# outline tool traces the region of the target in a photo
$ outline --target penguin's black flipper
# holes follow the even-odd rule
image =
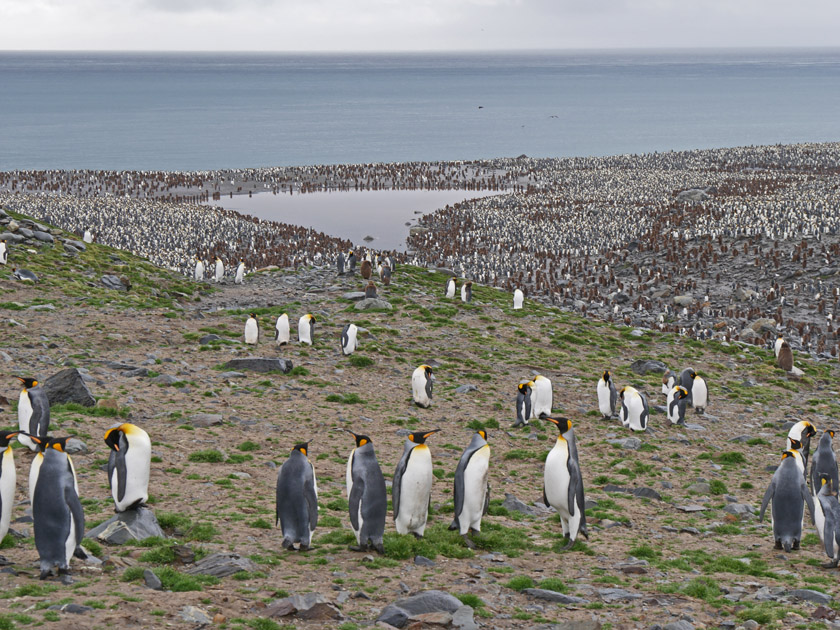
[[[491,488],[490,484],[488,482],[485,496],[485,500],[483,508],[482,515],[486,515],[488,513],[489,507]]]
[[[75,530],[76,546],[80,545],[85,533],[85,520],[83,508],[73,485],[71,475],[69,484],[65,486],[64,499],[71,513]]]
[[[400,505],[401,485],[402,477],[406,469],[411,450],[405,450],[398,464],[392,480],[392,501],[393,515],[395,522],[398,517]]]
[[[304,481],[304,494],[306,498],[308,513],[310,530],[314,530],[316,528],[318,520],[318,512],[317,497],[314,485],[314,474]]]
[[[802,476],[800,480],[800,493],[806,504],[810,515],[812,524],[815,524],[815,520],[814,513],[815,512],[814,499],[807,487],[804,476]]]
[[[763,522],[763,517],[767,506],[774,494],[775,489],[774,480],[771,479],[771,481],[765,493],[763,498],[759,516],[759,522]]]
[[[542,499],[543,497],[543,504],[548,507],[550,506],[545,491],[545,485],[543,488]]]

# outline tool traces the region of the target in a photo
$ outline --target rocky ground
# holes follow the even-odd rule
[[[146,429],[154,441],[150,505],[166,536],[114,546],[97,539],[85,543],[94,558],[73,561],[72,581],[39,581],[26,486],[30,453],[14,449],[19,479],[11,532],[2,543],[0,628],[25,628],[45,623],[85,628],[125,627],[358,628],[375,624],[389,603],[434,589],[455,597],[426,598],[436,612],[405,622],[406,627],[579,628],[832,627],[838,606],[837,573],[818,566],[827,559],[811,526],[800,551],[787,554],[773,549],[771,526],[756,519],[760,500],[785,444],[786,423],[806,417],[822,431],[837,418],[837,363],[796,356],[805,376],[796,379],[774,368],[771,352],[753,345],[696,340],[605,323],[528,301],[523,311],[512,311],[509,293],[476,286],[472,305],[443,299],[444,273],[399,266],[390,287],[378,289],[391,309],[358,310],[348,294],[365,286],[358,276],[336,277],[332,269],[269,270],[250,275],[243,286],[191,283],[129,255],[94,243],[82,250],[45,225],[53,240],[27,239],[0,270],[3,374],[4,426],[16,425],[17,374],[46,378],[66,368],[77,368],[97,401],[94,407],[66,404],[52,407],[53,435],[72,435],[81,442],[74,457],[88,530],[114,514],[103,466],[109,453],[101,436],[115,422],[130,421]],[[352,552],[344,477],[352,440],[337,427],[369,434],[389,481],[409,430],[441,428],[430,441],[435,468],[430,527],[423,542],[396,534],[389,520],[383,556]],[[515,388],[520,379],[537,371],[553,379],[555,411],[573,419],[586,489],[590,537],[564,552],[560,522],[540,503],[544,457],[556,435],[544,421],[513,431]],[[676,369],[691,365],[707,379],[712,397],[706,415],[691,414],[686,428],[673,428],[655,411],[647,433],[633,435],[598,413],[594,385],[603,369],[611,368],[618,385],[630,384],[646,392],[653,404],[662,405],[660,366],[635,362],[651,359]],[[295,443],[309,439],[319,487],[320,521],[310,553],[285,552],[273,523],[276,472]],[[452,478],[461,452],[479,426],[490,430],[492,501],[474,552],[446,528],[452,517]],[[270,336],[274,317],[284,312],[294,321],[308,311],[317,317],[315,346],[275,347]],[[436,367],[435,404],[426,410],[411,405],[410,374],[422,362]],[[250,356],[289,359],[293,371],[261,373],[224,367],[228,360]],[[230,553],[236,572],[217,579],[195,572],[199,560]],[[358,352],[348,359],[337,350],[340,331],[350,321],[365,329]],[[241,343],[248,312],[258,312],[264,337],[255,349]],[[12,263],[34,270],[41,282],[27,285],[11,277]]]

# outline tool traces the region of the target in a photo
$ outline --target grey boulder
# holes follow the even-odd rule
[[[247,357],[249,358],[233,359],[224,364],[223,368],[236,371],[247,370],[264,373],[275,371],[286,373],[290,372],[294,366],[290,359],[276,358],[267,358]]]
[[[440,612],[454,613],[463,605],[460,600],[445,592],[437,590],[430,590],[421,592],[413,596],[399,600],[385,607],[376,621],[383,622],[401,629],[406,626],[410,618],[414,616],[427,613]]]
[[[388,301],[377,298],[366,298],[356,303],[353,307],[357,310],[363,311],[376,309],[387,310],[391,310],[392,306]]]
[[[86,533],[85,538],[94,538],[106,543],[118,545],[134,540],[141,541],[151,537],[165,537],[152,510],[144,507],[134,509],[119,513]]]
[[[66,368],[47,378],[43,385],[51,405],[67,403],[76,403],[86,407],[93,407],[96,401],[83,379],[81,372],[76,368]]]
[[[198,574],[207,575],[219,578],[226,577],[242,571],[254,571],[257,567],[251,560],[247,558],[234,553],[215,553],[206,557],[187,570],[186,573],[194,575]]]

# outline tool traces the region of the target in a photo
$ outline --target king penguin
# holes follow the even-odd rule
[[[596,389],[599,407],[599,410],[605,420],[612,418],[615,414],[618,397],[618,393],[609,370],[605,370],[602,374],[598,381]]]
[[[528,425],[528,420],[532,417],[532,399],[533,381],[519,383],[517,391],[516,410],[516,421],[513,428]]]
[[[662,381],[662,393],[667,396],[676,384],[676,376],[674,372],[669,369],[663,374]]]
[[[148,486],[150,474],[151,452],[151,441],[146,431],[131,423],[115,424],[104,433],[104,440],[111,450],[108,463],[108,478],[116,512],[122,512],[139,507],[148,501]]]
[[[290,343],[290,328],[288,314],[284,313],[277,318],[275,326],[275,341],[277,345],[284,345]]]
[[[816,435],[816,429],[810,421],[799,421],[790,428],[788,435],[788,439],[798,440],[801,444],[801,448],[796,449],[801,453],[803,460],[803,464],[806,470],[808,464],[810,449],[810,438]]]
[[[62,438],[48,437],[43,439],[32,437],[31,439],[35,442],[39,450],[33,459],[30,466],[29,481],[29,489],[30,505],[32,505],[34,498],[34,493],[40,472],[40,468],[44,460],[44,455],[48,449],[52,448],[66,454],[66,444],[69,438],[67,437]],[[73,479],[74,488],[78,496],[79,492],[77,478],[72,458],[68,455],[67,458],[67,464],[71,475]]]
[[[488,482],[490,451],[486,431],[480,430],[473,435],[470,443],[462,454],[456,469],[454,483],[454,498],[455,514],[453,522],[449,526],[449,530],[458,530],[469,548],[474,548],[475,544],[466,537],[469,532],[481,532],[481,521],[489,506],[490,490]]]
[[[580,532],[588,539],[588,534],[586,525],[584,489],[574,434],[571,421],[565,418],[549,417],[545,418],[556,425],[559,431],[555,444],[545,460],[543,500],[545,504],[556,509],[561,520],[564,535],[568,542],[565,548],[570,549]]]
[[[50,404],[46,392],[36,379],[17,377],[23,385],[18,404],[18,419],[20,431],[18,435],[19,442],[33,451],[39,451],[39,446],[29,437],[46,438],[49,429],[50,419]]]
[[[666,400],[666,408],[669,421],[674,425],[685,425],[686,401],[688,394],[684,387],[679,386],[675,386],[670,391]]]
[[[423,408],[428,408],[432,404],[434,375],[430,366],[424,364],[416,368],[413,372],[411,382],[413,399],[416,405]]]
[[[774,344],[774,353],[777,360],[783,343],[785,342],[783,334],[778,334],[777,338]]]
[[[462,285],[461,290],[461,298],[462,302],[466,303],[470,303],[472,299],[472,282],[468,281]]]
[[[689,406],[693,406],[693,392],[694,380],[696,376],[696,373],[694,369],[689,367],[684,369],[680,374],[679,385],[683,387],[688,392],[687,403]]]
[[[16,472],[11,441],[18,433],[17,431],[0,431],[0,467],[0,540],[1,542],[9,530],[16,486]]]
[[[83,242],[87,244],[91,244],[93,241],[93,236],[90,230],[89,229],[85,229],[83,236]]]
[[[835,432],[831,429],[826,429],[820,439],[811,461],[810,479],[811,483],[811,491],[814,495],[819,492],[821,487],[820,479],[820,475],[826,475],[831,482],[831,487],[832,491],[836,492],[835,488],[840,488],[840,479],[838,479],[838,467],[835,454],[833,450],[832,441]]]
[[[57,443],[51,443],[40,456],[41,460],[32,491],[32,508],[34,539],[40,562],[40,580],[49,576],[53,568],[57,566],[59,574],[68,573],[70,560],[84,536],[84,512],[79,498],[69,457]]]
[[[377,298],[377,291],[374,283],[371,279],[364,289],[364,293],[365,299],[373,299]]]
[[[216,257],[215,263],[215,267],[214,280],[216,283],[221,282],[224,276],[224,265],[222,261],[219,257]]]
[[[544,415],[551,415],[553,403],[553,393],[551,380],[541,375],[537,374],[530,380],[533,382],[532,403],[532,417],[538,418]]]
[[[356,447],[351,451],[346,468],[346,482],[351,526],[356,538],[357,546],[353,551],[365,551],[371,548],[384,554],[383,538],[387,513],[387,497],[385,481],[369,436],[356,434],[351,431],[346,431],[354,436]]]
[[[456,278],[452,276],[447,282],[445,288],[445,298],[451,299],[455,297],[456,285]]]
[[[200,281],[204,280],[205,274],[205,266],[203,261],[197,255],[195,259],[194,278],[196,281]]]
[[[392,501],[395,526],[398,533],[403,534],[411,533],[417,538],[422,538],[425,530],[433,480],[433,472],[431,454],[425,443],[426,439],[440,430],[436,429],[429,431],[419,431],[410,433],[404,445],[404,452],[394,473],[392,485]]]
[[[314,331],[315,317],[312,315],[307,313],[300,318],[298,324],[298,335],[299,343],[310,345],[313,345],[314,337]]]
[[[814,506],[814,521],[815,527],[823,544],[825,552],[831,561],[820,566],[824,568],[836,568],[840,562],[840,503],[838,503],[837,493],[833,488],[831,478],[825,474],[821,474],[818,479],[818,486],[819,490],[815,497]]]
[[[343,252],[339,252],[336,262],[337,275],[343,275],[345,270],[345,257]]]
[[[366,258],[362,260],[361,266],[360,273],[363,279],[368,280],[371,278],[372,272],[372,268],[371,261]]]
[[[798,549],[801,540],[804,511],[803,501],[807,504],[813,523],[815,510],[813,498],[807,489],[804,478],[795,460],[802,457],[797,451],[787,450],[782,453],[782,459],[764,495],[758,521],[762,521],[768,503],[772,500],[771,518],[776,549],[783,549],[787,552]]]
[[[342,354],[346,356],[352,354],[355,350],[357,346],[357,341],[358,327],[354,324],[351,323],[346,325],[343,329],[341,337],[341,348]]]
[[[696,414],[704,414],[709,399],[706,381],[700,375],[695,372],[693,380],[692,395],[694,408]]]
[[[259,341],[260,332],[256,313],[251,313],[248,318],[245,325],[244,339],[246,344],[256,345]]]
[[[307,457],[309,442],[295,445],[289,457],[281,467],[278,476],[276,490],[276,524],[280,524],[283,537],[282,546],[287,549],[293,549],[295,544],[299,542],[299,549],[304,551],[309,549],[312,535],[317,525],[318,518],[317,487],[313,466]]]
[[[632,429],[634,431],[646,431],[649,415],[648,403],[646,397],[631,386],[624,386],[618,395],[621,401],[619,415],[619,419],[624,427]]]
[[[348,254],[347,263],[348,261],[348,268],[350,273],[355,273],[357,258],[354,251],[350,250]]]
[[[791,346],[784,340],[780,347],[777,359],[777,364],[779,368],[788,372],[792,371],[793,365],[793,356]]]
[[[245,270],[245,266],[244,262],[241,258],[236,270],[234,280],[235,284],[243,284]]]
[[[524,298],[524,294],[521,289],[517,288],[514,292],[513,297],[513,310],[519,310],[523,308]]]
[[[5,241],[0,241],[0,264],[5,265],[7,264],[8,257],[8,253],[7,246]]]

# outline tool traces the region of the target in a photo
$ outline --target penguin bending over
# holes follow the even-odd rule
[[[369,437],[365,435],[359,435],[344,429],[355,438],[356,445],[349,455],[346,470],[346,482],[351,526],[356,537],[357,547],[350,549],[356,551],[365,551],[372,547],[381,554],[384,554],[383,538],[387,513],[387,495],[384,477],[376,457],[373,445]]]
[[[50,422],[50,404],[46,392],[37,380],[32,378],[16,377],[23,385],[18,404],[18,420],[19,426],[18,441],[32,451],[39,451],[39,446],[31,437],[46,439]]]
[[[431,453],[424,441],[440,429],[428,431],[419,431],[410,433],[404,445],[404,452],[394,473],[392,485],[392,503],[396,531],[401,534],[411,533],[418,539],[423,537],[427,520],[433,477]]]
[[[63,447],[53,443],[36,456],[40,461],[32,490],[32,510],[35,545],[39,555],[41,581],[49,576],[53,568],[57,566],[59,574],[68,573],[70,560],[84,536],[84,513],[79,497],[69,456],[63,451]],[[31,485],[33,480],[30,474]]]
[[[564,535],[568,542],[565,549],[572,547],[580,532],[588,539],[588,533],[586,525],[584,489],[574,434],[571,421],[566,418],[554,418],[549,416],[545,419],[555,424],[559,431],[557,439],[545,462],[543,499],[545,504],[554,507],[560,516]]]
[[[411,382],[413,399],[416,405],[422,408],[429,408],[432,402],[434,375],[430,366],[424,364],[416,368],[413,372]]]
[[[532,395],[533,381],[528,381],[518,385],[517,399],[516,404],[516,421],[513,428],[528,425],[528,420],[532,417]]]
[[[290,328],[288,314],[284,313],[277,318],[275,325],[275,341],[277,345],[284,345],[290,343]]]
[[[605,370],[598,381],[596,389],[600,412],[606,421],[615,415],[618,393],[613,381],[609,370]]]
[[[798,451],[788,450],[782,452],[782,459],[764,495],[758,521],[762,521],[768,503],[772,500],[771,513],[775,545],[776,549],[783,549],[787,552],[799,549],[802,533],[802,523],[804,515],[803,501],[807,504],[813,523],[815,510],[813,498],[807,489],[804,478],[796,460],[802,458]]]
[[[810,448],[810,438],[816,435],[816,429],[810,421],[799,421],[790,428],[788,435],[789,439],[800,441],[801,446],[795,449],[801,453],[803,460],[803,464],[806,470],[808,464]]]
[[[468,281],[462,285],[461,290],[461,298],[462,302],[466,303],[470,303],[472,299],[472,282]]]
[[[455,295],[456,285],[456,278],[452,276],[447,282],[445,288],[445,297],[449,299],[453,299]]]
[[[675,386],[669,393],[666,402],[666,407],[669,420],[672,424],[685,425],[686,400],[688,393],[682,386]]]
[[[620,392],[621,405],[619,413],[619,419],[624,427],[632,429],[634,431],[646,431],[648,422],[649,414],[648,402],[644,394],[640,393],[634,388],[630,386],[624,386]]]
[[[831,429],[826,429],[820,439],[811,462],[810,478],[811,484],[811,493],[816,494],[821,490],[820,475],[826,475],[831,483],[831,490],[835,492],[837,488],[840,488],[840,479],[838,479],[838,467],[835,454],[833,450],[832,441],[835,432]]]
[[[819,478],[820,489],[815,498],[814,505],[814,521],[815,527],[823,544],[826,555],[830,558],[830,562],[820,565],[824,568],[836,568],[840,562],[840,503],[838,503],[837,493],[833,488],[831,478],[825,474],[821,474]]]
[[[236,284],[243,284],[244,279],[245,267],[244,262],[241,258],[236,270],[234,282]]]
[[[482,516],[488,511],[490,493],[488,479],[490,452],[486,431],[480,430],[474,434],[470,443],[462,454],[456,469],[454,483],[454,495],[455,515],[449,530],[458,530],[469,548],[474,548],[475,544],[466,537],[469,532],[480,532]]]
[[[694,381],[697,375],[695,370],[689,367],[684,369],[680,374],[679,383],[688,393],[687,402],[688,406],[694,406],[693,399],[693,393]]]
[[[663,374],[662,383],[662,393],[667,396],[676,384],[676,374],[669,369]]]
[[[349,323],[343,329],[341,339],[341,348],[342,354],[346,356],[352,354],[355,350],[357,346],[357,340],[358,328],[355,324]]]
[[[150,474],[151,452],[151,441],[146,431],[130,422],[111,426],[104,435],[104,440],[111,450],[108,463],[108,479],[116,512],[122,512],[142,506],[148,501],[148,486]]]
[[[311,538],[318,522],[317,484],[312,463],[307,458],[308,442],[295,445],[289,457],[281,467],[278,475],[276,489],[276,524],[280,524],[283,537],[282,546],[287,549],[293,549],[297,542],[301,551],[310,549]]]
[[[298,335],[299,343],[310,345],[313,345],[314,337],[314,331],[315,317],[310,314],[305,314],[299,319],[298,326]]]
[[[246,344],[256,345],[259,341],[260,332],[256,313],[251,313],[248,318],[245,325],[244,340]]]
[[[12,439],[17,436],[18,431],[0,431],[0,477],[0,540],[1,542],[9,530],[16,486],[16,471],[14,461],[13,451],[10,444]]]

